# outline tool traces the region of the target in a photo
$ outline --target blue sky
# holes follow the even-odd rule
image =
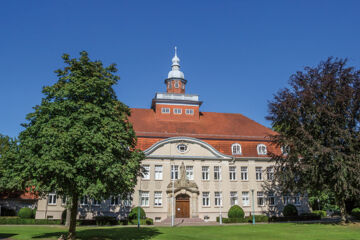
[[[174,45],[178,46],[178,54],[181,60],[182,69],[188,82],[187,93],[198,94],[203,102],[201,111],[241,113],[266,126],[271,124],[264,119],[267,114],[267,103],[280,88],[286,87],[290,75],[306,66],[313,66],[330,56],[349,58],[349,64],[359,68],[360,64],[360,20],[359,16],[360,2],[355,0],[337,1],[304,1],[265,1],[244,0],[204,1],[198,0],[156,1],[106,1],[18,1],[0,1],[0,133],[14,137],[22,130],[20,124],[25,122],[26,113],[32,112],[32,107],[40,103],[43,96],[41,92],[42,87],[56,83],[55,70],[64,66],[60,57],[65,52],[76,58],[81,50],[87,50],[91,58],[101,60],[106,64],[114,63],[118,65],[120,80],[115,88],[118,98],[129,106],[139,108],[148,108],[155,93],[165,91],[164,81],[170,68]]]

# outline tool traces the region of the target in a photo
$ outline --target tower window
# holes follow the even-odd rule
[[[186,109],[185,113],[188,115],[193,115],[194,113],[194,109]]]
[[[170,113],[170,109],[168,108],[161,108],[161,112],[164,113],[168,113],[166,114]]]
[[[175,81],[174,87],[177,88],[179,88],[179,81]]]
[[[173,111],[174,113],[175,114],[182,114],[182,109],[176,108],[175,107]]]
[[[168,84],[168,89],[169,89],[173,88],[171,86],[171,82],[168,82],[167,86]]]

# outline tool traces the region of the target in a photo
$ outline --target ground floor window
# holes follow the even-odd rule
[[[113,206],[114,206],[119,204],[119,197],[117,196],[111,196],[110,200],[110,204]]]
[[[48,194],[48,204],[51,205],[56,205],[56,201],[57,197],[55,193],[52,193]]]
[[[210,206],[210,196],[209,198],[210,193],[208,192],[203,192],[202,195],[202,200],[203,206]]]
[[[294,204],[297,205],[301,205],[300,198],[300,194],[297,194],[294,199]]]
[[[222,193],[220,192],[216,192],[214,193],[215,201],[215,206],[222,206]]]
[[[249,197],[249,192],[242,192],[242,200],[243,206],[250,206]]]
[[[264,193],[262,192],[257,192],[257,202],[258,206],[264,206]]]
[[[230,192],[230,200],[231,206],[236,205],[238,205],[238,193],[236,192]]]
[[[269,192],[268,195],[269,206],[274,206],[275,204],[275,197],[274,192]]]
[[[158,191],[159,192],[154,192],[154,206],[162,206],[162,192]]]
[[[149,206],[149,192],[147,191],[142,191],[141,194],[141,206]]]
[[[87,196],[83,196],[80,200],[80,205],[88,205],[88,197]]]

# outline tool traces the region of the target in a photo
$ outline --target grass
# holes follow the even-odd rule
[[[255,240],[259,239],[274,240],[355,240],[360,240],[360,224],[338,225],[281,223],[283,224],[260,224],[255,226],[249,225],[213,226],[200,226],[178,227],[174,228],[166,227],[144,227],[139,231],[133,227],[77,227],[77,239],[88,240],[105,240],[122,239],[127,240],[150,239],[159,240],[163,239],[180,240],[191,239],[198,240],[203,239],[207,240],[212,239],[232,240],[239,239]],[[56,226],[52,227],[46,226],[3,226],[0,226],[0,238],[23,239],[57,239],[61,234],[66,232],[65,228],[61,226]]]

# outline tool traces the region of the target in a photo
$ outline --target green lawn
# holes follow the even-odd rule
[[[122,239],[130,240],[131,239],[168,239],[166,240],[194,239],[198,240],[203,239],[207,240],[211,239],[226,240],[240,239],[253,240],[257,239],[274,240],[341,240],[360,240],[360,224],[350,224],[345,226],[337,225],[309,224],[300,224],[285,223],[281,224],[261,224],[254,226],[250,225],[212,226],[176,227],[177,228],[163,227],[144,227],[139,231],[135,227],[77,227],[77,233],[78,239],[89,240]],[[23,239],[57,239],[61,233],[66,232],[66,228],[58,226],[54,227],[42,226],[0,226],[0,238]]]

